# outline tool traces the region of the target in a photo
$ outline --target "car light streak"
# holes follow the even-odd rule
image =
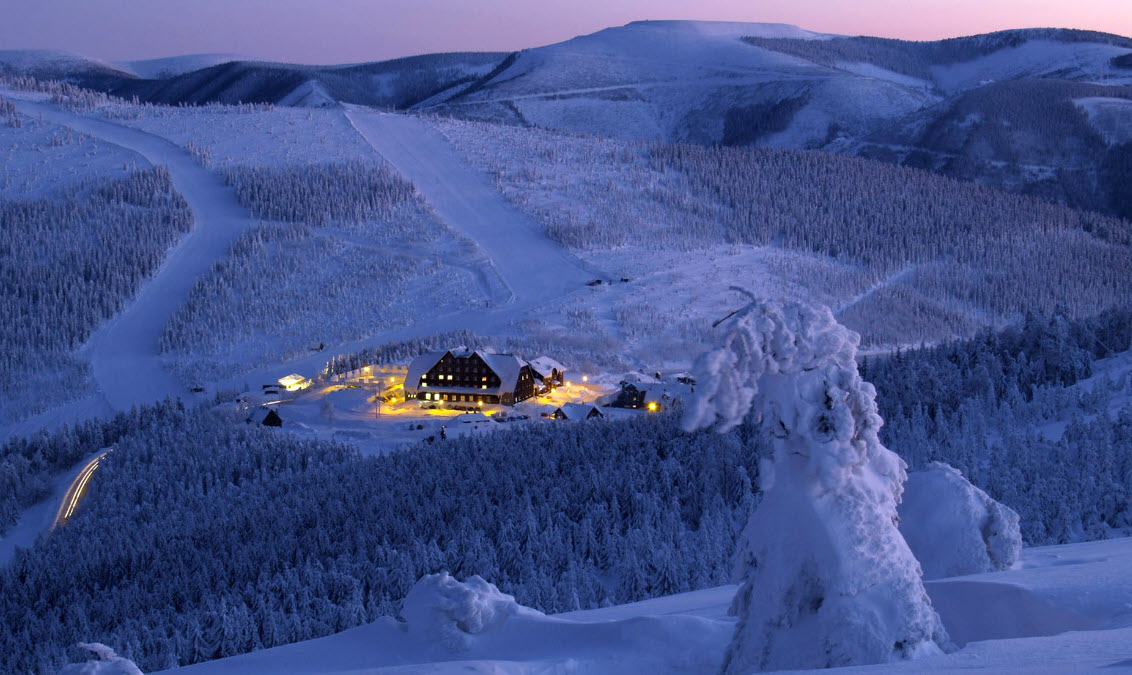
[[[65,493],[63,499],[51,528],[53,530],[60,525],[64,524],[72,517],[92,478],[94,473],[98,469],[100,461],[111,451],[107,450],[93,458],[78,474]]]

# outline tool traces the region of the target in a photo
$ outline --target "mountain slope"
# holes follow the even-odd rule
[[[517,53],[434,54],[360,65],[320,66],[233,61],[187,72],[179,72],[209,58],[131,64],[139,75],[176,75],[147,80],[109,65],[76,57],[0,53],[0,69],[13,73],[68,79],[92,88],[153,103],[262,102],[296,106],[331,106],[343,102],[636,140],[811,149],[863,156],[917,167],[1011,191],[1037,195],[1053,202],[1129,216],[1132,109],[1118,102],[1132,100],[1132,38],[1097,32],[1062,29],[1023,29],[930,42],[825,35],[782,24],[644,20]]]
[[[498,53],[467,53],[426,55],[375,63],[341,66],[315,66],[249,61],[231,61],[161,79],[122,79],[103,88],[110,93],[127,98],[134,96],[151,103],[182,104],[255,102],[306,105],[328,105],[342,102],[396,108],[404,108],[453,86],[470,82],[490,72],[506,55]],[[313,99],[308,97],[312,90],[321,94]]]

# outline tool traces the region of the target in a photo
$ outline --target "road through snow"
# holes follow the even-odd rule
[[[205,169],[187,152],[166,139],[99,119],[73,114],[47,104],[17,101],[16,106],[24,113],[83,132],[140,154],[151,163],[168,166],[176,190],[184,197],[192,211],[194,223],[192,230],[167,252],[164,262],[121,313],[101,324],[79,352],[91,361],[94,377],[106,399],[114,409],[121,410],[183,394],[186,386],[163,366],[159,353],[159,339],[165,323],[186,300],[197,279],[228,252],[230,244],[251,225],[251,218],[219,176]]]

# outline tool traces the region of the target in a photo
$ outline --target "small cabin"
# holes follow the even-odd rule
[[[542,382],[543,388],[546,390],[552,389],[563,384],[565,380],[565,366],[555,360],[545,356],[542,356],[532,360],[528,363],[537,379]]]
[[[250,424],[256,424],[271,427],[281,427],[283,423],[281,418],[277,411],[270,408],[262,407],[253,411],[246,421]]]
[[[277,380],[279,385],[289,392],[299,391],[310,386],[310,381],[298,374],[291,374]]]
[[[602,418],[605,416],[598,407],[592,404],[570,403],[565,403],[553,412],[554,419],[564,420],[577,421],[598,418]]]

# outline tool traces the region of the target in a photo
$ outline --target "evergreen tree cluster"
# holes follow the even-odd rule
[[[1132,222],[1097,213],[1077,210],[905,167],[827,153],[655,143],[643,144],[443,119],[435,124],[474,161],[494,176],[502,191],[520,208],[541,222],[548,236],[567,247],[597,256],[611,250],[703,251],[731,243],[767,246],[822,262],[806,280],[812,296],[851,297],[859,293],[858,275],[844,274],[848,268],[862,271],[881,289],[863,296],[843,319],[872,345],[970,336],[975,327],[1015,322],[1028,311],[1047,314],[1064,305],[1076,316],[1087,316],[1127,304],[1132,288]]]
[[[238,200],[250,210],[255,217],[271,221],[303,223],[317,227],[333,221],[341,222],[386,221],[401,215],[399,207],[417,198],[414,186],[384,164],[357,160],[349,162],[308,165],[300,168],[280,168],[244,165],[225,169],[226,180],[235,187]]]
[[[18,128],[22,127],[22,121],[15,105],[0,96],[0,116],[6,117],[8,126],[14,128]]]
[[[67,393],[48,390],[53,384],[45,373],[82,369],[70,353],[87,339],[99,322],[116,314],[162,262],[168,248],[192,226],[192,215],[184,199],[174,191],[168,169],[160,167],[132,172],[127,178],[93,183],[79,188],[69,197],[28,201],[0,200],[0,324],[5,327],[0,339],[0,381],[21,385],[0,399],[0,420],[10,420],[31,412],[22,400],[31,395],[42,405]]]
[[[413,186],[383,164],[357,161],[271,168],[241,166],[226,171],[240,202],[256,216],[274,219],[244,233],[195,285],[188,300],[167,323],[160,341],[162,352],[176,354],[187,376],[206,378],[299,354],[317,345],[354,341],[391,327],[407,325],[420,316],[421,306],[440,313],[461,310],[479,300],[471,268],[472,244],[441,225]]]
[[[165,403],[160,405],[121,413],[107,421],[86,421],[73,426],[66,426],[53,433],[41,432],[28,438],[15,436],[0,447],[0,536],[16,522],[22,510],[44,499],[50,494],[52,478],[99,451],[112,446],[123,436],[151,426],[155,419],[170,414],[177,409],[173,404]]]
[[[457,576],[481,574],[526,605],[554,612],[626,602],[725,583],[736,531],[750,515],[755,459],[738,439],[753,430],[742,428],[730,435],[682,433],[671,417],[564,425],[541,424],[425,445],[383,457],[362,458],[346,446],[304,440],[257,426],[236,426],[205,410],[180,411],[168,406],[154,412],[147,426],[115,441],[115,451],[104,460],[77,516],[0,571],[0,672],[54,672],[69,644],[93,640],[108,644],[149,671],[327,635],[398,611],[398,602],[421,575],[446,569]]]
[[[937,460],[959,468],[970,481],[1020,514],[1023,537],[1028,546],[1103,538],[1117,532],[1132,533],[1132,376],[1102,377],[1088,386],[1073,386],[1094,375],[1095,361],[1119,354],[1125,358],[1132,347],[1132,311],[1114,311],[1090,319],[1072,320],[1060,313],[1051,317],[1028,316],[1024,322],[1001,333],[986,332],[975,339],[867,360],[861,367],[862,375],[877,387],[879,409],[886,422],[881,434],[886,445],[899,453],[914,470]]]

